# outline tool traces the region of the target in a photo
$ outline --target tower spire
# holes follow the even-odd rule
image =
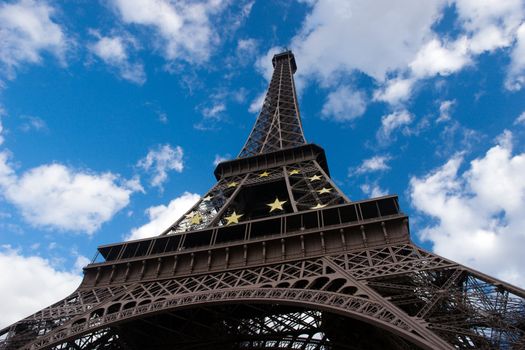
[[[267,153],[286,148],[302,145],[306,143],[303,132],[297,100],[295,86],[293,76],[297,68],[293,53],[289,49],[274,56],[272,60],[274,71],[262,107],[261,111],[251,132],[238,157],[243,158],[263,153]]]

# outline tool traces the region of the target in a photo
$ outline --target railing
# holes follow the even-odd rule
[[[328,207],[320,210],[314,210],[305,212],[288,214],[270,218],[257,219],[235,225],[223,226],[177,234],[102,246],[98,248],[99,253],[94,258],[92,263],[107,262],[131,258],[181,251],[194,248],[217,247],[222,244],[226,245],[238,241],[252,241],[258,238],[276,235],[290,235],[296,233],[305,233],[311,231],[317,231],[341,225],[361,225],[380,220],[386,220],[404,215],[399,209],[397,196],[387,196],[379,198]]]

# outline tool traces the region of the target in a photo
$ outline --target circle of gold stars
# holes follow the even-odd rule
[[[233,188],[237,186],[238,184],[238,183],[234,181],[229,183],[228,183],[227,187],[229,188]]]

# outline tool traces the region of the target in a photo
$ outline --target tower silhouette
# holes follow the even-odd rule
[[[273,56],[274,72],[259,116],[237,159],[220,163],[214,173],[218,182],[188,212],[157,237],[100,246],[98,258],[84,268],[84,278],[79,288],[70,296],[0,331],[0,349],[339,349],[525,349],[525,291],[417,247],[410,239],[407,215],[402,212],[394,195],[360,201],[350,201],[331,179],[324,150],[317,145],[305,143],[293,78],[297,68],[293,53],[287,51]]]

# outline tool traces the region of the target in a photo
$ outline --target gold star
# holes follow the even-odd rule
[[[309,178],[309,179],[311,182],[321,180],[321,177],[319,175],[315,175]]]
[[[244,215],[242,214],[237,214],[234,210],[233,213],[229,216],[225,217],[225,218],[227,221],[226,225],[235,224],[236,224],[240,221],[237,221]]]
[[[322,189],[316,191],[320,194],[329,193],[330,193],[332,189],[333,188],[327,188],[323,187]]]
[[[290,171],[289,174],[290,176],[295,175],[300,173],[300,170],[296,169],[294,169]]]
[[[264,173],[259,174],[259,177],[267,177],[271,174],[266,171],[262,172]]]
[[[238,183],[234,181],[229,183],[228,183],[227,187],[230,188],[236,187],[238,184]]]
[[[273,203],[265,204],[270,207],[270,212],[272,212],[275,210],[284,210],[282,206],[288,201],[278,201],[280,200],[276,197],[275,201]]]
[[[203,201],[209,201],[214,197],[210,195],[209,195],[207,196],[202,198]]]
[[[323,208],[327,206],[327,204],[322,204],[318,203],[316,206],[309,208],[312,209],[319,209]]]
[[[193,211],[192,211],[184,216],[187,217],[185,218],[191,219],[196,213]]]
[[[200,224],[203,218],[199,213],[194,213],[196,214],[191,217],[190,222],[191,224],[196,225]]]

